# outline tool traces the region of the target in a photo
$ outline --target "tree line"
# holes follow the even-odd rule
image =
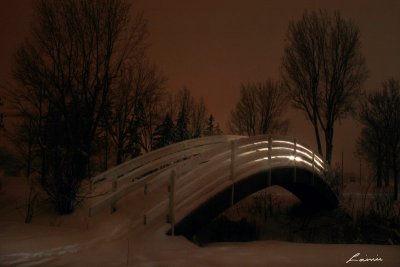
[[[304,114],[313,128],[318,151],[331,165],[334,142],[334,132],[336,124],[348,116],[352,116],[362,124],[362,131],[358,139],[358,155],[366,160],[373,168],[378,187],[382,186],[382,180],[389,186],[389,179],[393,176],[394,184],[394,199],[398,199],[398,182],[400,153],[400,92],[399,81],[393,78],[383,82],[381,90],[371,93],[366,93],[363,87],[365,81],[368,77],[365,60],[361,49],[360,30],[354,22],[345,18],[337,11],[330,15],[326,10],[305,11],[300,19],[289,23],[281,66],[281,82],[275,82],[268,80],[263,83],[258,82],[241,85],[240,99],[231,114],[228,126],[233,133],[251,135],[285,133],[289,122],[282,117],[289,103]]]
[[[351,114],[356,110],[357,100],[361,94],[363,84],[368,74],[365,64],[365,60],[361,52],[360,32],[357,26],[350,20],[343,18],[339,12],[329,14],[326,10],[305,11],[299,20],[291,21],[287,31],[281,67],[281,81],[277,82],[271,81],[251,83],[241,86],[240,99],[230,116],[229,127],[232,132],[240,134],[255,135],[260,134],[285,133],[289,122],[283,118],[283,113],[288,107],[289,102],[296,109],[300,110],[308,120],[313,128],[319,154],[324,155],[326,161],[330,164],[332,159],[334,129],[337,122]]]
[[[172,143],[191,138],[221,133],[212,115],[208,114],[204,101],[193,97],[185,87],[174,94],[168,92],[165,87],[166,79],[162,73],[146,56],[148,31],[142,14],[135,14],[129,2],[124,0],[97,0],[93,1],[77,0],[37,0],[36,5],[36,12],[31,34],[16,52],[13,73],[17,86],[9,91],[10,101],[16,109],[20,125],[16,133],[12,134],[12,138],[22,156],[26,166],[26,175],[32,184],[37,181],[40,186],[47,194],[59,213],[70,213],[82,199],[82,184],[95,172],[107,169],[111,165],[122,163],[125,160]]]
[[[70,213],[81,200],[82,185],[96,172],[155,149],[183,140],[222,133],[213,115],[208,113],[204,99],[195,99],[187,88],[183,88],[174,93],[169,92],[166,87],[167,78],[147,57],[147,27],[143,15],[134,13],[130,4],[124,0],[67,0],[62,2],[54,0],[38,0],[31,34],[16,52],[13,73],[17,86],[9,91],[11,101],[18,112],[19,127],[12,137],[26,165],[26,174],[32,186],[36,181],[47,194],[59,213]],[[240,98],[230,115],[228,127],[232,133],[249,135],[286,133],[289,123],[283,116],[290,103],[305,114],[314,130],[318,151],[330,163],[332,158],[334,129],[337,122],[356,111],[357,101],[362,92],[362,86],[368,75],[362,54],[359,29],[352,21],[343,18],[338,11],[332,15],[325,11],[306,11],[300,19],[289,23],[281,68],[281,81],[256,82],[243,84],[240,89]],[[378,177],[389,177],[383,173],[392,171],[397,189],[399,139],[398,134],[399,115],[386,105],[396,110],[395,95],[399,93],[398,81],[389,80],[378,95],[369,95],[365,97],[358,116],[364,128],[360,137],[360,150],[376,168]]]
[[[373,92],[368,93],[362,98],[359,111],[357,117],[363,127],[357,141],[357,151],[360,156],[372,165],[377,187],[382,187],[382,182],[387,187],[390,183],[390,177],[393,177],[394,182],[393,186],[394,194],[394,199],[398,200],[398,183],[400,152],[400,81],[390,77],[388,80],[384,81],[379,89]]]

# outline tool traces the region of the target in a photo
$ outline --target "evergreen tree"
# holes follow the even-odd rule
[[[141,137],[139,129],[140,129],[142,124],[143,124],[140,118],[141,117],[135,119],[130,123],[130,127],[128,137],[128,145],[126,149],[125,153],[130,155],[132,159],[133,158],[134,158],[141,155],[141,147],[140,143],[141,141]]]
[[[215,135],[215,128],[214,124],[215,120],[213,115],[211,114],[208,119],[207,124],[206,130],[205,130],[204,134],[207,136]]]
[[[217,125],[215,127],[214,131],[214,135],[220,135],[224,134],[220,127],[219,123],[217,123]]]
[[[175,138],[176,136],[175,142],[178,142],[183,141],[189,139],[189,134],[188,127],[189,121],[187,113],[184,107],[180,112],[177,120],[176,127]]]
[[[168,113],[162,123],[162,124],[156,127],[154,135],[153,149],[157,149],[171,144],[174,143],[175,139],[174,128],[175,128],[170,114]]]

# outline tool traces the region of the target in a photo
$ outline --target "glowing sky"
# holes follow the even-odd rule
[[[150,34],[149,39],[150,44],[149,55],[168,78],[168,88],[173,90],[186,86],[197,97],[203,96],[209,109],[224,129],[230,111],[234,106],[238,98],[240,84],[250,81],[263,81],[268,78],[278,79],[286,32],[289,21],[298,19],[305,9],[325,8],[329,11],[340,10],[343,16],[352,19],[360,28],[363,53],[366,59],[370,76],[365,85],[366,90],[376,89],[383,80],[393,76],[400,79],[400,1],[278,1],[256,0],[248,1],[214,0],[191,1],[139,0],[133,2],[137,10],[142,10],[147,20]],[[2,84],[10,78],[10,69],[12,62],[12,54],[15,48],[27,34],[32,13],[32,0],[19,0],[17,1],[1,1],[0,6],[0,79]],[[334,149],[334,161],[338,160],[343,150],[345,157],[345,171],[353,171],[358,174],[359,163],[354,159],[354,144],[360,128],[354,120],[348,119],[336,127]],[[286,115],[291,119],[290,129],[288,134],[315,148],[314,138],[310,125],[300,112],[288,111]]]

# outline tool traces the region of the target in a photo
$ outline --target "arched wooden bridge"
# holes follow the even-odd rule
[[[143,195],[143,202],[151,194],[158,194],[158,199],[151,208],[143,212],[143,223],[149,224],[155,221],[168,219],[172,226],[172,233],[184,233],[190,235],[201,225],[208,222],[231,205],[251,194],[272,185],[279,185],[291,192],[304,202],[310,205],[333,209],[338,203],[337,197],[330,187],[328,179],[328,166],[319,156],[306,146],[287,138],[264,136],[249,137],[226,135],[222,135],[189,140],[171,145],[148,153],[110,169],[98,175],[91,180],[91,187],[93,192],[106,188],[111,192],[90,207],[89,214],[92,216],[103,209],[110,208],[115,211],[119,200],[129,194],[139,193]]]

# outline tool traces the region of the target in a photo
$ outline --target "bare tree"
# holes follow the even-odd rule
[[[324,10],[305,12],[299,21],[290,23],[287,35],[287,41],[282,64],[284,84],[290,96],[295,108],[302,110],[313,125],[319,153],[322,154],[320,130],[323,132],[325,141],[325,158],[330,164],[332,156],[334,129],[335,123],[346,117],[354,109],[354,101],[360,94],[360,89],[367,76],[367,72],[365,68],[365,61],[361,53],[361,46],[359,29],[352,21],[346,20],[336,11],[332,17]]]
[[[89,1],[79,0],[58,1],[54,0],[38,0],[36,8],[36,20],[33,26],[33,34],[16,52],[14,76],[20,87],[20,91],[15,93],[15,98],[19,104],[20,110],[38,120],[35,141],[40,148],[40,182],[60,213],[71,213],[76,204],[81,183],[90,173],[90,163],[93,152],[93,144],[97,135],[99,124],[104,115],[111,91],[118,86],[118,82],[122,74],[121,70],[125,65],[143,53],[145,44],[146,28],[142,16],[131,17],[130,6],[126,1],[120,0]]]
[[[162,123],[156,127],[154,134],[153,150],[154,149],[158,149],[163,147],[174,143],[176,139],[175,136],[175,126],[169,113],[167,113]]]
[[[269,80],[264,83],[251,83],[241,86],[240,99],[235,108],[231,113],[230,121],[228,123],[229,128],[233,133],[240,134],[247,134],[248,136],[252,136],[260,134],[269,134],[286,132],[289,121],[281,119],[284,112],[287,100],[286,95],[279,84]]]
[[[138,100],[135,111],[140,121],[138,132],[139,134],[137,143],[144,152],[147,152],[151,150],[153,146],[153,137],[155,129],[160,122],[164,119],[163,114],[163,105],[166,97],[165,84],[167,80],[166,78],[157,67],[157,66],[146,61],[142,61],[136,70],[134,82],[134,87]],[[130,141],[135,142],[135,139]]]
[[[229,123],[230,130],[234,133],[239,134],[246,134],[250,136],[253,136],[259,133],[257,126],[257,117],[259,116],[256,103],[257,99],[257,88],[251,85],[246,86],[242,85],[240,93],[240,99],[236,106],[235,110],[231,112],[231,117]]]
[[[138,100],[137,96],[132,88],[133,77],[130,69],[124,70],[125,74],[121,78],[118,88],[111,93],[110,118],[105,125],[103,131],[108,132],[112,140],[116,147],[116,164],[119,164],[123,162],[126,152],[126,148],[129,142],[128,137],[130,130],[129,128],[135,118],[135,114],[134,110]]]
[[[207,109],[203,98],[198,99],[200,100],[194,100],[193,107],[191,113],[191,134],[190,134],[192,138],[197,138],[202,136],[206,126],[207,120],[206,118],[207,114]]]
[[[375,119],[371,118],[369,113],[366,109],[365,105],[360,112],[361,121],[364,125],[362,130],[358,138],[357,143],[357,154],[367,162],[371,163],[374,173],[374,177],[376,180],[376,187],[382,187],[383,180],[385,182],[385,186],[389,186],[389,160],[387,151],[387,147],[385,143],[385,135],[382,128],[378,128],[375,123]]]
[[[385,180],[387,186],[388,184],[389,169],[392,171],[394,180],[394,199],[398,200],[398,177],[399,171],[400,149],[400,85],[399,81],[392,78],[382,83],[382,90],[371,93],[367,95],[366,99],[362,102],[361,109],[359,113],[359,119],[363,126],[361,134],[358,141],[358,150],[361,155],[374,165],[376,172],[378,187],[382,181],[382,176]]]
[[[164,90],[165,78],[158,70],[155,65],[151,65],[147,60],[143,59],[124,71],[127,73],[124,74],[118,88],[111,94],[111,118],[108,122],[106,128],[102,131],[109,131],[116,148],[116,164],[122,163],[126,156],[137,156],[141,150],[147,152],[152,149],[153,132],[157,123],[161,120],[160,116],[162,105],[162,101],[165,94]]]
[[[175,98],[175,105],[177,109],[175,132],[176,143],[190,138],[189,128],[190,120],[192,112],[192,109],[194,105],[194,99],[191,94],[189,90],[185,87],[176,93]]]
[[[207,108],[203,98],[196,99],[191,93],[189,89],[184,87],[174,93],[172,92],[165,96],[162,106],[164,111],[164,117],[167,113],[175,123],[175,142],[179,142],[191,138],[197,138],[203,136],[206,128],[207,120]]]

